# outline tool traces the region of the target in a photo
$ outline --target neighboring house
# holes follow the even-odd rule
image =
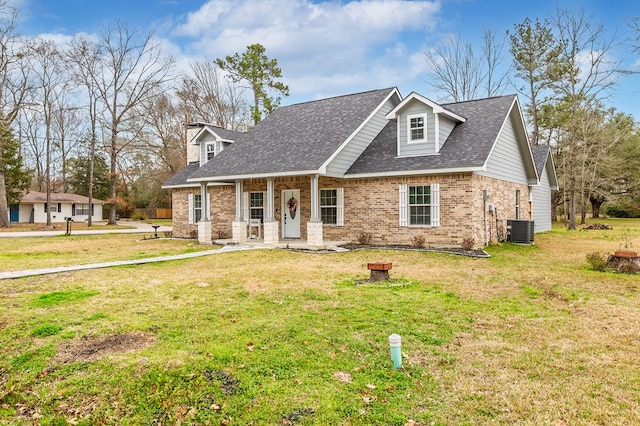
[[[551,148],[547,145],[540,145],[538,146],[532,146],[532,150],[537,171],[539,178],[539,183],[531,188],[531,199],[534,207],[533,212],[533,218],[535,225],[535,232],[542,232],[551,230],[552,224],[551,191],[559,189],[557,177],[553,160],[551,153]]]
[[[46,201],[46,193],[34,191],[30,191],[21,199],[19,203],[10,207],[10,222],[31,223],[47,223],[47,210],[50,209],[51,217],[51,222],[65,222],[65,218],[69,217],[76,221],[82,221],[87,220],[90,213],[93,221],[97,221],[102,220],[102,207],[104,201],[96,199],[92,199],[92,204],[90,207],[88,197],[74,194],[62,193],[50,193],[50,208]]]
[[[174,235],[186,237],[197,234],[201,243],[230,236],[235,242],[245,242],[259,225],[264,244],[275,244],[284,239],[306,239],[309,246],[323,247],[326,241],[357,241],[359,235],[371,233],[373,243],[410,244],[413,237],[422,235],[429,246],[459,246],[464,238],[473,238],[478,246],[505,237],[507,219],[531,219],[538,208],[531,198],[531,188],[549,184],[540,181],[529,143],[518,98],[514,95],[441,105],[413,92],[403,99],[395,87],[280,107],[245,134],[200,124],[193,129],[188,147],[190,164],[167,181],[162,187],[172,189]]]

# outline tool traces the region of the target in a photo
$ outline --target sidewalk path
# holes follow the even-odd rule
[[[249,246],[227,245],[219,249],[197,252],[157,257],[132,260],[116,261],[79,265],[66,266],[47,268],[5,272],[0,272],[0,280],[59,273],[64,272],[120,266],[161,262],[199,257],[223,253],[253,249]]]

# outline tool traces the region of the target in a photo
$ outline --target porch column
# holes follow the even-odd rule
[[[207,182],[201,182],[200,187],[201,213],[200,221],[198,223],[198,242],[201,244],[207,244],[211,243],[212,239],[211,227],[210,214],[210,203],[208,195],[207,186]]]
[[[310,180],[311,182],[311,214],[310,220],[307,224],[307,245],[315,247],[324,247],[323,238],[323,226],[320,213],[319,186],[319,175],[313,175]]]
[[[263,226],[263,236],[265,244],[277,244],[279,241],[279,222],[275,218],[275,203],[274,180],[273,178],[267,178],[267,190],[265,204],[265,216]]]
[[[243,182],[244,181],[240,180],[235,181],[236,209],[236,215],[233,223],[232,224],[232,238],[234,242],[239,243],[246,242],[248,238],[247,233],[247,225],[243,216],[243,207],[242,203],[243,195]]]

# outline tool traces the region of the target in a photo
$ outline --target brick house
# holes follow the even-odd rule
[[[542,161],[543,168],[538,171],[529,143],[518,98],[514,95],[440,105],[414,92],[403,98],[395,87],[280,107],[248,132],[234,132],[205,124],[192,125],[188,146],[188,165],[162,185],[172,189],[174,236],[198,236],[200,243],[228,237],[240,243],[257,236],[266,244],[276,244],[287,239],[303,239],[309,246],[322,247],[328,241],[356,241],[359,234],[370,233],[375,243],[409,244],[413,236],[422,235],[429,246],[459,246],[464,238],[473,238],[478,246],[504,237],[507,220],[551,216],[550,210],[538,212],[538,203],[532,198],[537,187],[539,198],[547,196],[557,183],[552,161]],[[550,221],[535,230],[539,232],[550,228]],[[540,208],[548,209],[549,201],[540,203]]]

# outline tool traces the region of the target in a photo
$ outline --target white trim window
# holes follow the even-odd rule
[[[259,219],[262,223],[264,220],[264,206],[265,192],[249,192],[249,219]]]
[[[427,133],[427,114],[416,114],[412,115],[407,115],[407,144],[425,142]]]
[[[334,189],[320,189],[320,217],[323,224],[342,226],[344,225],[344,188],[336,188]]]
[[[521,211],[520,194],[520,190],[516,190],[515,193],[515,219],[518,220],[520,219]]]
[[[89,204],[85,204],[79,203],[75,205],[75,214],[73,215],[83,216],[81,215],[88,216],[89,214]]]
[[[428,185],[400,185],[399,192],[399,223],[401,227],[412,226],[440,226],[440,206],[439,183]]]
[[[215,141],[211,142],[207,142],[205,145],[205,157],[206,161],[209,161],[214,158],[216,154],[215,149]]]

